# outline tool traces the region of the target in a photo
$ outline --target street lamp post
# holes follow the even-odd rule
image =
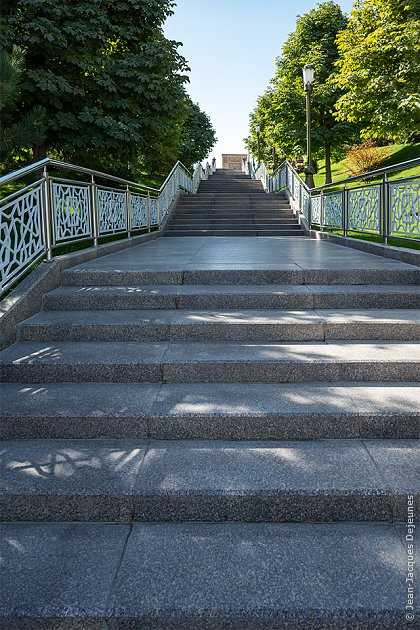
[[[256,128],[257,140],[257,144],[258,162],[258,166],[260,163],[260,125],[257,125]]]
[[[314,188],[314,182],[313,175],[315,170],[312,164],[311,130],[311,96],[314,80],[314,67],[310,64],[306,64],[303,69],[303,74],[304,88],[306,95],[306,116],[307,138],[307,164],[304,170],[306,176],[305,181],[308,188]]]

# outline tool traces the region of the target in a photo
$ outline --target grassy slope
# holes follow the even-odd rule
[[[398,144],[379,148],[378,151],[383,152],[386,156],[381,166],[386,167],[420,157],[420,143],[404,145]],[[351,175],[348,170],[346,159],[332,165],[332,181],[338,181],[347,178]],[[408,177],[416,175],[420,175],[420,167],[415,167],[406,170],[390,174],[389,179],[397,179],[401,177]],[[325,161],[318,161],[319,171],[314,177],[315,186],[320,186],[325,184]]]

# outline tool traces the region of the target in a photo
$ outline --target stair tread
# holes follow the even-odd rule
[[[124,326],[138,324],[168,324],[197,325],[210,323],[215,325],[266,324],[288,325],[334,323],[348,324],[357,322],[367,324],[381,322],[388,322],[397,324],[408,323],[413,325],[413,330],[420,327],[420,311],[413,309],[398,309],[371,309],[367,310],[335,309],[287,310],[273,309],[256,310],[252,309],[240,310],[192,310],[182,309],[166,310],[162,309],[154,310],[114,310],[59,311],[42,311],[21,322],[20,327],[54,324],[64,324],[68,327],[77,327],[84,324]]]
[[[119,362],[126,364],[149,363],[205,363],[209,361],[218,361],[233,363],[239,361],[269,363],[283,362],[300,363],[310,362],[319,364],[340,361],[355,363],[383,361],[390,362],[417,363],[420,359],[420,345],[406,341],[395,343],[391,341],[383,341],[379,344],[374,342],[354,341],[293,343],[272,342],[268,343],[260,343],[221,341],[217,342],[186,341],[176,342],[56,342],[50,347],[47,343],[29,342],[17,342],[0,352],[0,365],[14,364],[19,366],[39,364],[77,363],[104,364],[115,364]]]
[[[2,439],[92,438],[219,439],[296,439],[376,437],[391,438],[417,438],[420,430],[420,387],[415,383],[321,383],[317,382],[293,384],[223,383],[111,383],[2,383],[0,387],[2,421],[0,427]]]
[[[227,524],[175,523],[98,524],[19,523],[4,525],[5,555],[3,568],[5,572],[3,615],[19,625],[24,618],[56,619],[66,617],[81,618],[82,624],[91,619],[96,624],[102,619],[125,619],[127,623],[149,623],[161,628],[182,622],[190,628],[204,628],[208,624],[245,630],[285,622],[309,629],[356,628],[360,622],[392,627],[404,623],[405,610],[400,606],[406,597],[407,556],[402,541],[405,527],[376,523],[330,524]],[[392,562],[377,562],[374,571],[366,571],[367,557],[392,558]],[[21,561],[21,552],[25,552],[25,562]]]
[[[104,294],[115,295],[142,293],[146,294],[195,295],[203,294],[228,295],[232,294],[249,295],[258,294],[262,295],[285,294],[333,294],[346,295],[350,293],[357,294],[368,294],[377,293],[390,295],[401,294],[414,294],[418,296],[420,305],[420,292],[418,287],[413,285],[347,285],[343,284],[337,285],[318,285],[314,284],[308,285],[279,284],[243,285],[201,285],[197,284],[191,285],[148,285],[124,286],[98,286],[90,285],[86,287],[74,286],[62,286],[47,293],[48,296]]]
[[[49,383],[44,386],[34,383],[0,383],[2,398],[1,417],[24,417],[41,416],[54,418],[69,417],[117,418],[129,416],[141,417],[166,416],[196,417],[219,416],[257,417],[269,415],[279,417],[291,415],[342,415],[351,417],[358,415],[414,415],[420,419],[420,387],[415,383],[354,383],[350,382],[326,383],[315,382],[294,384],[250,383],[172,383],[166,384],[110,383]]]
[[[153,495],[202,494],[252,494],[305,492],[309,495],[317,495],[324,492],[351,493],[356,490],[364,494],[413,493],[420,491],[420,480],[416,473],[420,447],[419,440],[335,440],[288,441],[156,440],[29,440],[3,441],[0,448],[3,472],[0,481],[0,491],[2,495],[32,492],[39,494],[60,493],[67,490],[73,494],[104,494],[114,496],[133,494]]]

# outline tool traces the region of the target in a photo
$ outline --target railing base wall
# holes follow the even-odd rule
[[[319,240],[325,240],[335,244],[352,248],[363,252],[397,260],[402,262],[420,267],[420,251],[412,250],[410,251],[406,249],[379,243],[375,243],[364,240],[332,234],[328,232],[323,232],[315,230],[311,230],[307,232],[311,238]]]
[[[27,276],[0,301],[0,326],[1,330],[0,345],[0,351],[17,340],[18,324],[41,310],[43,294],[61,286],[61,274],[63,270],[106,255],[162,237],[162,229],[155,232],[115,241],[69,254],[58,256],[50,262],[43,262],[33,270],[29,272]]]

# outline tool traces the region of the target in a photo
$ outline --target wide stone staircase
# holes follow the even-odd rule
[[[406,534],[408,495],[418,497],[419,377],[419,268],[314,272],[197,269],[180,273],[177,269],[128,270],[116,262],[106,271],[83,265],[63,272],[63,286],[44,295],[43,310],[19,325],[19,340],[0,354],[2,375],[0,501],[2,524],[1,628],[186,628],[213,629],[302,628],[315,629],[416,627],[405,619],[407,563]]]
[[[292,212],[286,194],[266,194],[260,181],[252,180],[248,175],[234,170],[218,169],[209,179],[201,182],[196,195],[182,194],[173,213],[170,218],[165,232],[166,236],[301,236],[303,232],[298,220]]]

